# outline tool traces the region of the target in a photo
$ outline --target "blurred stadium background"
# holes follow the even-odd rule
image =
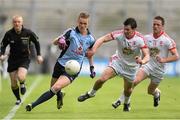
[[[44,73],[51,73],[55,61],[60,52],[60,51],[50,45],[52,39],[53,39],[59,35],[68,28],[76,25],[76,21],[78,14],[82,11],[86,11],[90,13],[90,29],[93,34],[97,38],[104,34],[116,29],[122,28],[122,22],[128,17],[133,17],[137,20],[138,24],[138,30],[144,34],[151,32],[151,24],[152,20],[155,15],[160,15],[164,17],[166,21],[165,28],[167,33],[176,41],[178,50],[180,54],[180,40],[179,42],[180,34],[179,35],[180,27],[180,6],[179,8],[180,0],[0,0],[0,41],[4,35],[5,31],[11,27],[11,19],[13,15],[18,14],[22,15],[24,18],[24,25],[29,28],[36,32],[39,37],[42,48],[42,54],[45,58],[44,65],[40,66],[33,62],[31,64],[30,73],[35,73],[39,72]],[[98,51],[95,57],[95,61],[96,70],[99,74],[107,63],[109,58],[114,52],[116,48],[116,42],[112,42],[102,46]],[[167,65],[167,75],[180,75],[180,70],[178,69],[180,66],[180,61]],[[88,65],[86,61],[82,73],[85,74],[90,70],[87,69]],[[33,60],[35,55],[32,55]]]

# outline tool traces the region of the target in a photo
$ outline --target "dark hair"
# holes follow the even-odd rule
[[[154,19],[159,20],[161,21],[163,26],[165,25],[165,21],[163,17],[159,16],[155,16]]]
[[[124,22],[124,24],[123,22],[124,26],[130,25],[132,29],[133,29],[137,28],[137,24],[135,19],[133,18],[127,18]]]
[[[80,13],[78,18],[85,18],[85,19],[89,18],[90,15],[89,14],[85,12],[82,12]]]

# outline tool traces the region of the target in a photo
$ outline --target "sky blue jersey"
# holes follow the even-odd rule
[[[66,62],[70,60],[74,60],[78,61],[81,66],[82,66],[83,60],[85,57],[85,55],[88,49],[92,47],[95,42],[95,39],[94,38],[89,31],[88,29],[88,34],[86,35],[82,35],[79,30],[77,26],[76,28],[72,28],[67,30],[63,35],[65,37],[67,45],[69,46],[67,47],[66,48],[66,49],[62,51],[58,59],[58,62],[63,66],[64,66]]]

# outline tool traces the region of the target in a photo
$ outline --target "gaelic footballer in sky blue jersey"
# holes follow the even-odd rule
[[[67,31],[63,36],[65,37],[67,44],[67,46],[65,50],[63,50],[58,59],[58,61],[63,67],[67,61],[73,59],[78,61],[81,66],[83,62],[83,60],[84,58],[88,49],[92,47],[95,41],[95,40],[89,31],[88,29],[88,34],[84,36],[82,35],[81,34],[79,30],[78,31],[78,27],[74,28],[72,28],[67,30]]]
[[[56,62],[54,68],[51,81],[51,88],[40,96],[37,100],[32,103],[27,105],[26,108],[27,111],[31,111],[33,108],[42,103],[48,100],[54,96],[56,93],[57,97],[57,108],[59,109],[62,107],[63,103],[63,98],[64,94],[60,90],[72,83],[73,80],[77,77],[79,73],[75,75],[68,75],[65,70],[64,66],[67,61],[70,60],[77,60],[80,64],[82,66],[83,61],[86,55],[86,53],[93,45],[95,41],[88,29],[89,19],[89,15],[86,13],[82,12],[79,16],[77,22],[77,26],[76,28],[72,28],[68,30],[62,35],[56,38],[53,42],[54,45],[58,45],[60,49],[62,49],[61,53]],[[95,77],[95,74],[93,64],[92,57],[87,57],[89,61],[90,67],[90,76],[91,78]]]

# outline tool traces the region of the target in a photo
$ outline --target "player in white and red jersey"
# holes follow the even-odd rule
[[[153,21],[153,33],[145,36],[146,37],[148,46],[150,50],[150,60],[147,64],[142,66],[140,70],[138,71],[136,79],[134,82],[135,84],[136,85],[146,78],[148,77],[152,80],[151,81],[148,87],[148,94],[153,95],[154,97],[154,107],[156,107],[159,105],[160,97],[160,91],[158,88],[159,85],[163,77],[165,70],[165,63],[171,62],[175,61],[179,59],[179,55],[176,48],[176,43],[165,33],[164,28],[165,21],[163,17],[159,16],[156,16]],[[168,53],[170,53],[173,55],[169,56],[168,57]]]
[[[130,103],[129,98],[131,91],[136,72],[139,66],[139,64],[145,64],[149,59],[149,54],[148,49],[144,41],[144,37],[138,32],[136,30],[137,25],[135,19],[133,18],[129,18],[125,20],[123,30],[120,30],[112,32],[104,36],[103,36],[96,41],[93,47],[91,53],[89,50],[88,55],[91,56],[96,52],[97,48],[101,46],[103,43],[116,40],[118,45],[117,54],[117,55],[113,57],[112,62],[104,71],[101,76],[95,83],[92,89],[88,92],[78,97],[78,101],[81,102],[85,100],[94,96],[95,96],[96,91],[99,90],[106,81],[118,75],[122,76],[124,80],[124,93],[125,97],[124,106],[124,111],[129,111],[130,107]],[[140,58],[141,55],[141,51],[143,54],[143,59]]]
[[[165,63],[166,63],[178,60],[179,59],[179,55],[176,48],[176,43],[165,33],[164,28],[164,22],[165,24],[164,18],[160,16],[156,16],[153,21],[153,33],[145,36],[147,42],[146,42],[150,50],[150,61],[146,64],[141,66],[136,75],[136,79],[134,80],[134,84],[135,86],[148,77],[149,77],[151,81],[148,87],[148,94],[153,95],[154,101],[154,107],[156,107],[159,105],[160,97],[160,91],[158,88],[159,85],[163,77],[165,70]],[[168,53],[170,53],[173,55],[169,56],[168,57]]]

